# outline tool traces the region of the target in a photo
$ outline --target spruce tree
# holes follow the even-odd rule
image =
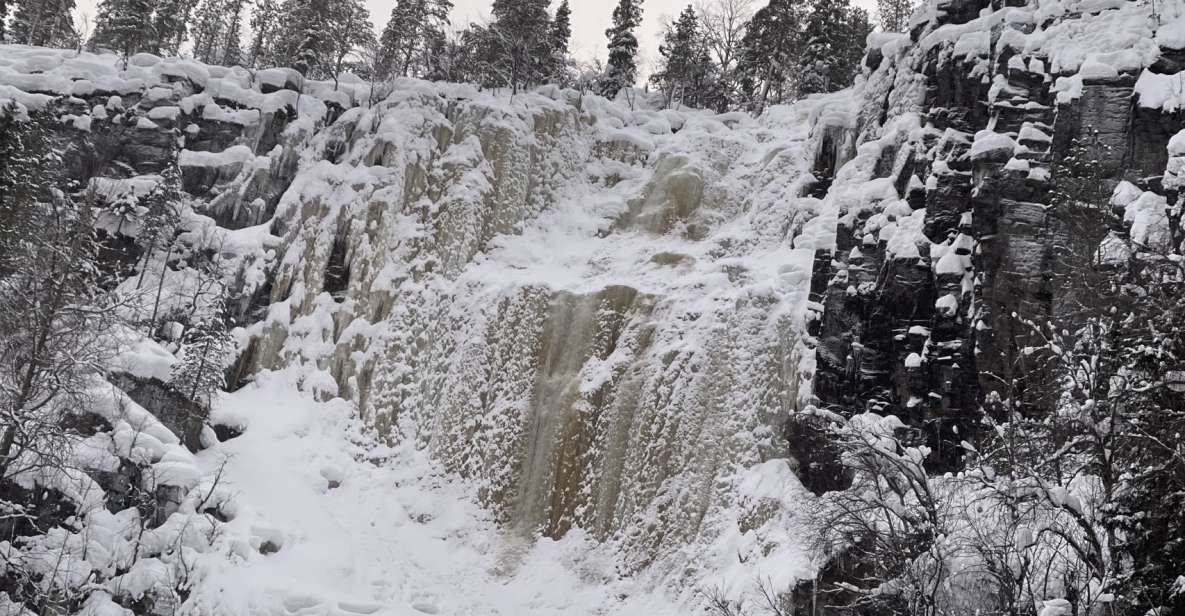
[[[6,27],[9,9],[8,0],[0,0],[0,42],[8,42],[7,31]]]
[[[151,0],[102,0],[98,7],[98,13],[93,45],[108,48],[122,55],[126,58],[142,51],[152,50],[153,43],[157,40],[153,18],[153,6]]]
[[[20,0],[14,4],[16,8],[10,28],[10,40],[15,43],[51,47],[74,47],[77,37],[73,24],[74,0]]]
[[[606,32],[609,54],[607,71],[601,85],[601,93],[608,98],[613,98],[624,88],[631,86],[636,82],[638,42],[635,33],[642,20],[641,0],[620,0],[613,13],[612,25]]]
[[[564,86],[568,85],[567,68],[569,64],[569,50],[571,35],[571,11],[568,0],[563,0],[557,8],[555,15],[552,21],[550,34],[551,62],[549,73],[549,81]]]
[[[494,0],[492,11],[494,20],[489,29],[493,67],[499,78],[500,85],[509,85],[515,94],[522,87],[543,82],[548,72],[551,57],[550,18],[547,10],[548,0]]]

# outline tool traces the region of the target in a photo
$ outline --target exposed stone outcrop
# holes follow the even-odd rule
[[[824,198],[839,205],[836,247],[817,254],[813,290],[819,309],[811,331],[819,337],[815,392],[822,406],[847,414],[870,410],[906,417],[938,454],[930,460],[936,469],[951,468],[959,457],[958,443],[976,428],[981,401],[991,392],[1017,396],[1032,413],[1047,410],[1052,401],[1045,365],[1023,353],[1032,333],[1024,321],[1056,314],[1059,304],[1054,249],[1072,233],[1054,199],[1056,187],[1079,181],[1060,164],[1071,155],[1100,162],[1094,172],[1110,180],[1109,187],[1124,179],[1176,198],[1160,187],[1168,157],[1167,144],[1183,125],[1179,113],[1152,96],[1164,94],[1148,84],[1156,73],[1176,74],[1178,50],[1150,45],[1155,28],[1135,3],[1106,3],[1066,15],[1046,13],[1034,4],[957,0],[937,3],[912,29],[910,38],[874,35],[863,92],[865,109],[854,131],[862,135],[861,153],[846,171],[868,187],[882,177],[895,189],[881,198],[879,189],[866,190],[863,199],[849,200],[833,190]],[[1149,28],[1135,51],[1114,61],[1126,44],[1097,36],[1089,49],[1071,33],[1078,19],[1089,29]],[[834,154],[821,149],[816,166],[829,169]]]

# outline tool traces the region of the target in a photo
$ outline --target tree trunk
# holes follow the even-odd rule
[[[171,246],[166,254],[162,268],[162,272],[157,291],[152,315],[150,320],[148,332],[150,336],[153,334],[158,313],[161,296],[163,292],[163,286],[168,267],[168,262],[174,248]]]

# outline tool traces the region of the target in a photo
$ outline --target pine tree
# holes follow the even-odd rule
[[[154,29],[156,36],[154,47],[158,54],[174,56],[178,54],[181,46],[187,37],[188,26],[194,5],[194,0],[158,0],[154,17]]]
[[[515,94],[522,87],[543,82],[547,75],[552,55],[550,33],[551,28],[547,0],[495,0],[492,7],[493,22],[488,30],[492,67],[499,78],[499,85],[509,85]]]
[[[915,5],[914,0],[878,0],[878,13],[882,29],[887,32],[902,32],[906,30]]]
[[[223,38],[221,59],[220,64],[224,66],[232,66],[243,62],[241,47],[242,31],[242,16],[247,0],[229,0],[226,4],[226,21],[225,34]]]
[[[194,28],[193,39],[193,53],[196,58],[210,64],[232,65],[242,63],[241,42],[241,31],[242,15],[247,0],[202,0],[196,11],[197,22]]]
[[[427,56],[429,45],[443,37],[443,28],[448,22],[448,16],[453,6],[451,0],[398,0],[380,39],[380,48],[376,71],[378,79],[385,79],[396,74],[404,76],[425,73],[429,62]]]
[[[777,103],[797,95],[799,72],[799,59],[803,44],[803,23],[807,16],[805,6],[796,0],[772,0],[769,4],[756,12],[747,29],[741,44],[742,48],[738,69],[742,94],[751,101],[754,109],[759,112],[767,103]]]
[[[571,11],[568,0],[563,0],[557,9],[552,22],[550,35],[551,65],[549,72],[549,81],[564,86],[568,85],[567,69],[570,62],[569,57],[569,50],[571,35]]]
[[[606,30],[609,53],[607,72],[601,86],[602,94],[608,98],[613,98],[624,88],[632,86],[637,80],[637,61],[638,43],[635,32],[642,22],[642,0],[620,0],[613,13],[612,26]]]
[[[193,401],[208,405],[214,393],[225,385],[225,368],[232,358],[235,349],[233,339],[227,329],[223,314],[223,301],[220,297],[211,308],[213,313],[202,318],[192,325],[183,338],[181,349],[181,361],[174,366],[170,383],[178,391]]]
[[[281,25],[277,33],[272,61],[276,63],[289,63],[303,75],[319,78],[336,77],[348,56],[374,38],[373,27],[369,21],[369,13],[361,0],[286,0],[281,8]]]
[[[335,4],[335,9],[329,20],[329,28],[333,63],[331,69],[336,89],[337,81],[346,67],[347,60],[360,49],[372,47],[376,44],[373,25],[370,20],[369,12],[362,0],[345,0]]]
[[[10,28],[10,39],[13,43],[52,47],[74,47],[77,36],[73,25],[74,0],[18,0],[15,4],[16,9]]]
[[[248,64],[253,67],[259,66],[261,62],[271,62],[271,55],[280,23],[280,7],[277,0],[258,0],[253,11],[250,24],[252,32],[252,39],[249,51]]]
[[[151,50],[153,43],[157,40],[153,19],[153,8],[151,0],[103,0],[99,5],[95,32],[92,45],[112,49],[127,58],[136,53]]]

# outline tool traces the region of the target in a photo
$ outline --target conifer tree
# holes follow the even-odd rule
[[[157,0],[154,18],[154,29],[156,36],[155,48],[160,55],[177,55],[182,44],[187,38],[188,26],[194,7],[194,0]]]
[[[247,60],[248,65],[255,67],[259,66],[261,62],[272,62],[271,54],[280,24],[280,7],[277,0],[258,0],[252,13],[250,25],[252,32],[252,37]]]
[[[451,0],[398,0],[380,39],[379,57],[376,62],[376,77],[384,79],[397,74],[403,76],[426,73],[428,64],[428,48],[436,41],[443,37],[443,28],[448,22],[448,16],[453,6]]]
[[[871,30],[865,10],[851,7],[849,0],[815,0],[804,31],[805,46],[802,54],[803,62],[800,90],[801,94],[811,94],[836,91],[850,85],[858,70],[865,39]]]
[[[493,22],[488,30],[492,64],[501,85],[509,85],[515,94],[523,87],[542,82],[547,77],[551,56],[551,26],[547,0],[495,0],[492,7]]]
[[[550,36],[551,59],[552,63],[549,72],[549,80],[560,85],[567,85],[568,78],[566,73],[569,62],[569,48],[571,36],[571,11],[568,0],[563,0],[557,8],[555,15],[552,21]]]
[[[767,103],[776,103],[797,95],[799,71],[799,59],[803,43],[803,23],[806,18],[805,6],[796,0],[772,0],[769,4],[756,12],[747,29],[741,44],[742,48],[738,66],[741,93],[749,99],[754,110],[761,111]]]
[[[697,14],[694,8],[688,4],[674,24],[668,26],[658,52],[662,58],[661,69],[651,76],[651,82],[657,84],[666,95],[667,104],[680,103],[695,107],[704,107],[713,94],[710,82],[714,69]]]
[[[98,7],[96,29],[93,39],[93,45],[112,49],[126,58],[137,53],[152,49],[152,44],[157,40],[153,18],[153,8],[151,0],[102,0]]]
[[[304,75],[319,78],[333,77],[340,71],[349,55],[374,38],[373,27],[369,20],[369,13],[361,0],[286,0],[281,8],[281,24],[276,37],[273,60],[277,63],[289,64]]]
[[[24,242],[35,235],[35,217],[37,204],[48,199],[51,186],[51,166],[45,162],[53,156],[47,132],[36,122],[27,120],[15,104],[10,101],[0,106],[0,279],[15,268],[14,259]]]
[[[7,42],[8,40],[6,27],[9,9],[8,0],[0,0],[0,42]]]
[[[149,264],[159,249],[168,247],[170,254],[165,257],[166,268],[172,248],[172,244],[181,223],[181,202],[183,195],[181,184],[181,171],[175,154],[166,165],[161,175],[161,179],[143,201],[144,214],[137,242],[143,252],[141,272],[137,284],[137,288],[141,287]]]
[[[620,0],[613,13],[612,25],[606,32],[609,52],[608,65],[605,77],[601,85],[602,94],[608,98],[614,98],[622,89],[633,85],[637,77],[637,61],[638,43],[635,32],[642,22],[642,0]]]
[[[227,10],[225,16],[226,23],[225,34],[223,38],[221,64],[225,66],[233,66],[243,62],[241,45],[242,31],[242,18],[247,0],[228,0],[225,5]]]
[[[373,25],[370,20],[369,11],[361,0],[345,0],[334,5],[335,11],[330,15],[329,28],[333,62],[331,68],[331,73],[336,85],[341,73],[345,70],[348,59],[360,49],[372,47],[376,44]]]
[[[241,46],[242,30],[242,16],[247,3],[246,0],[202,0],[196,11],[197,20],[193,35],[193,53],[195,57],[210,64],[231,65],[243,63]]]
[[[881,26],[885,32],[904,32],[908,26],[915,4],[912,0],[878,0],[878,14]]]
[[[15,43],[51,47],[73,47],[77,36],[73,25],[74,0],[20,0],[14,4],[16,8],[10,28],[10,40]]]

